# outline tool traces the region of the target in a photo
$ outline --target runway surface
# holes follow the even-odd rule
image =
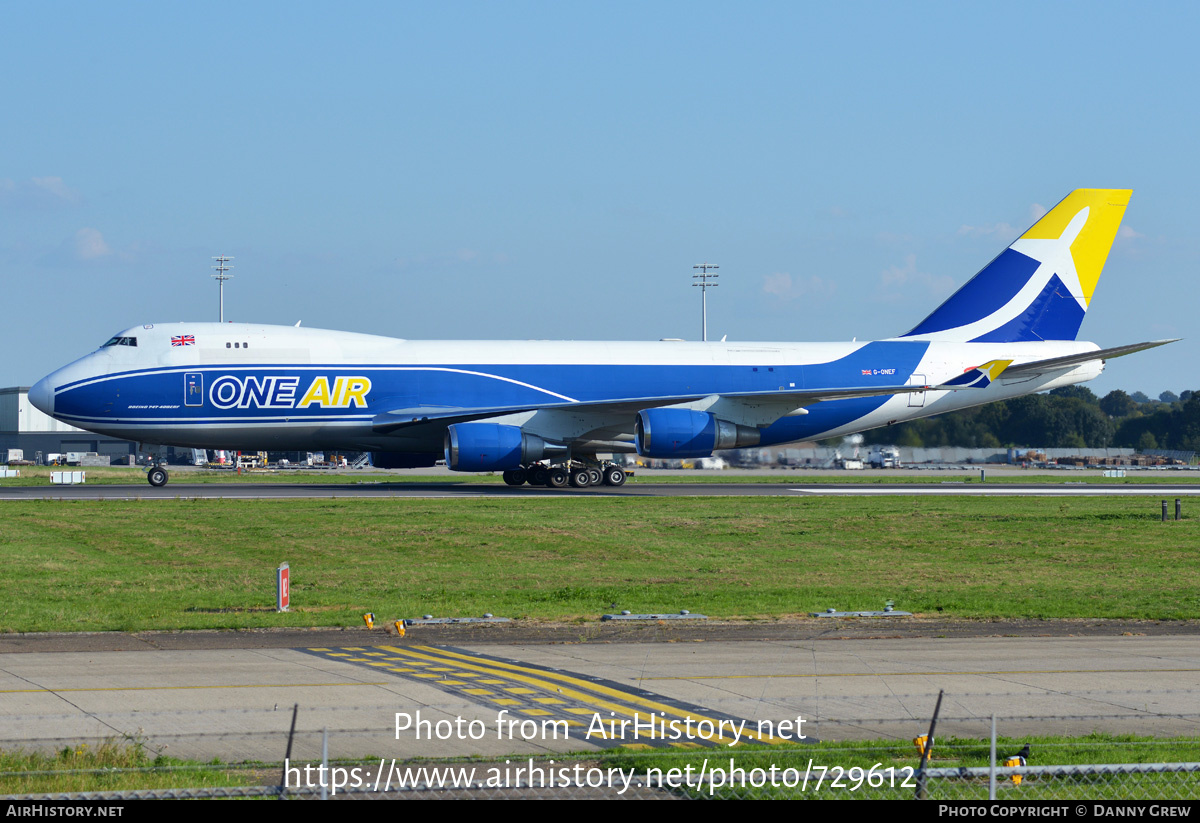
[[[640,482],[616,488],[556,489],[524,486],[515,488],[489,483],[384,483],[344,484],[203,484],[173,483],[159,489],[146,484],[134,485],[26,486],[0,488],[0,500],[134,500],[380,498],[528,498],[604,496],[615,497],[782,496],[788,497],[807,496],[945,495],[956,496],[1151,496],[1168,497],[1200,495],[1200,484],[1171,483],[1105,485],[1081,483],[998,483],[976,482],[910,483],[795,483],[664,483]]]
[[[795,741],[799,735],[828,741],[887,737],[905,741],[925,731],[939,690],[945,690],[939,734],[986,738],[994,712],[1002,735],[1085,734],[1094,730],[1155,735],[1195,735],[1200,724],[1195,695],[1200,686],[1200,647],[1194,635],[1050,637],[812,637],[820,628],[802,627],[776,640],[682,639],[678,642],[464,643],[422,641],[419,631],[403,639],[364,632],[313,634],[315,642],[291,648],[198,648],[110,651],[86,650],[109,639],[98,634],[79,651],[0,653],[0,745],[50,749],[107,739],[144,741],[150,749],[181,757],[281,761],[293,705],[300,705],[293,760],[315,759],[326,728],[333,757],[441,757],[455,755],[527,755],[596,750],[620,743],[656,748],[711,748],[730,754],[733,743]],[[612,723],[636,715],[670,725],[611,738]]]

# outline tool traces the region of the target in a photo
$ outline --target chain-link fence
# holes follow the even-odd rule
[[[409,799],[867,799],[1044,803],[1048,801],[1200,801],[1200,763],[1179,763],[932,769],[813,766],[802,768],[772,766],[741,768],[734,758],[716,765],[702,761],[642,768],[610,764],[615,761],[568,759],[555,760],[457,762],[453,764],[386,764],[381,775],[368,764],[335,764],[309,781],[293,779],[290,786],[279,784],[5,795],[4,800],[117,801],[148,799],[239,798],[392,800]]]
[[[1160,688],[1148,691],[1092,689],[1083,694],[1104,712],[1090,715],[1034,714],[1039,704],[1022,692],[962,693],[930,706],[929,695],[889,692],[885,699],[851,694],[747,702],[742,695],[708,699],[704,708],[664,702],[639,715],[615,737],[590,735],[624,718],[615,703],[552,713],[566,695],[543,696],[537,708],[487,713],[465,695],[423,705],[423,732],[412,709],[398,714],[396,705],[304,706],[269,704],[262,708],[0,715],[0,796],[95,801],[161,797],[271,797],[297,799],[517,798],[792,799],[915,799],[1000,802],[1200,800],[1200,713],[1190,712],[1195,692]],[[982,702],[1026,707],[1029,712],[998,719],[969,712]],[[539,729],[532,737],[515,737],[511,728]]]
[[[363,760],[328,757],[332,742],[340,736],[355,739],[372,730],[352,727],[278,733],[269,741],[283,762],[178,762],[136,739],[44,739],[21,754],[6,744],[0,767],[0,792],[6,800],[119,801],[153,798],[258,797],[296,799],[521,799],[924,799],[944,802],[994,800],[998,802],[1200,800],[1200,764],[1188,758],[1200,749],[1200,738],[1193,736],[1158,738],[1108,734],[1048,738],[1005,737],[993,744],[985,730],[992,719],[973,718],[980,737],[937,737],[923,768],[919,739],[765,746],[656,747],[634,744],[585,753],[526,753],[487,757],[385,757]],[[235,750],[245,742],[239,734],[191,732],[155,744],[165,748],[211,747],[218,739]],[[969,718],[940,718],[945,726],[966,725]],[[1016,718],[999,725],[1026,727],[1032,718]],[[919,731],[926,722],[908,718],[909,728]],[[1176,716],[1173,721],[1196,723],[1196,716]]]

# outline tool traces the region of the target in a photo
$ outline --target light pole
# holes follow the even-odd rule
[[[219,321],[223,324],[223,287],[226,280],[230,279],[234,276],[225,274],[234,267],[225,265],[234,258],[227,256],[218,256],[211,259],[218,261],[218,265],[211,267],[219,273],[211,276],[219,281]]]
[[[694,270],[698,269],[701,273],[693,275],[693,279],[700,281],[692,283],[693,287],[699,286],[702,291],[702,341],[707,341],[707,317],[706,290],[710,287],[717,287],[717,283],[713,282],[720,276],[709,272],[718,269],[718,265],[705,263],[692,266]]]

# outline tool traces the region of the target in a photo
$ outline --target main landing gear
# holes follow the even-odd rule
[[[165,467],[161,465],[152,465],[148,471],[147,475],[147,479],[150,485],[154,487],[163,487],[168,483],[169,477],[168,473]]]
[[[526,483],[536,486],[545,486],[553,488],[563,488],[569,485],[575,488],[604,485],[618,487],[626,482],[627,474],[621,467],[614,464],[606,464],[602,466],[592,466],[579,463],[551,466],[536,463],[529,466],[503,472],[504,482],[511,486],[520,486]]]

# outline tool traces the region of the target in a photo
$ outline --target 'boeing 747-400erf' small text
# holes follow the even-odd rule
[[[86,430],[143,442],[196,448],[311,451],[321,449],[372,451],[377,467],[421,467],[443,458],[452,471],[502,471],[509,484],[583,485],[624,483],[623,469],[600,456],[633,452],[654,458],[698,458],[716,451],[826,438],[1090,380],[1100,374],[1106,360],[1171,341],[1157,341],[1106,348],[1076,339],[1131,194],[1128,190],[1079,189],[1069,195],[913,329],[897,337],[869,342],[832,343],[421,341],[294,327],[207,323],[147,324],[121,331],[96,351],[38,381],[28,396],[46,414]],[[166,469],[155,465],[147,476],[154,486],[167,483]]]

